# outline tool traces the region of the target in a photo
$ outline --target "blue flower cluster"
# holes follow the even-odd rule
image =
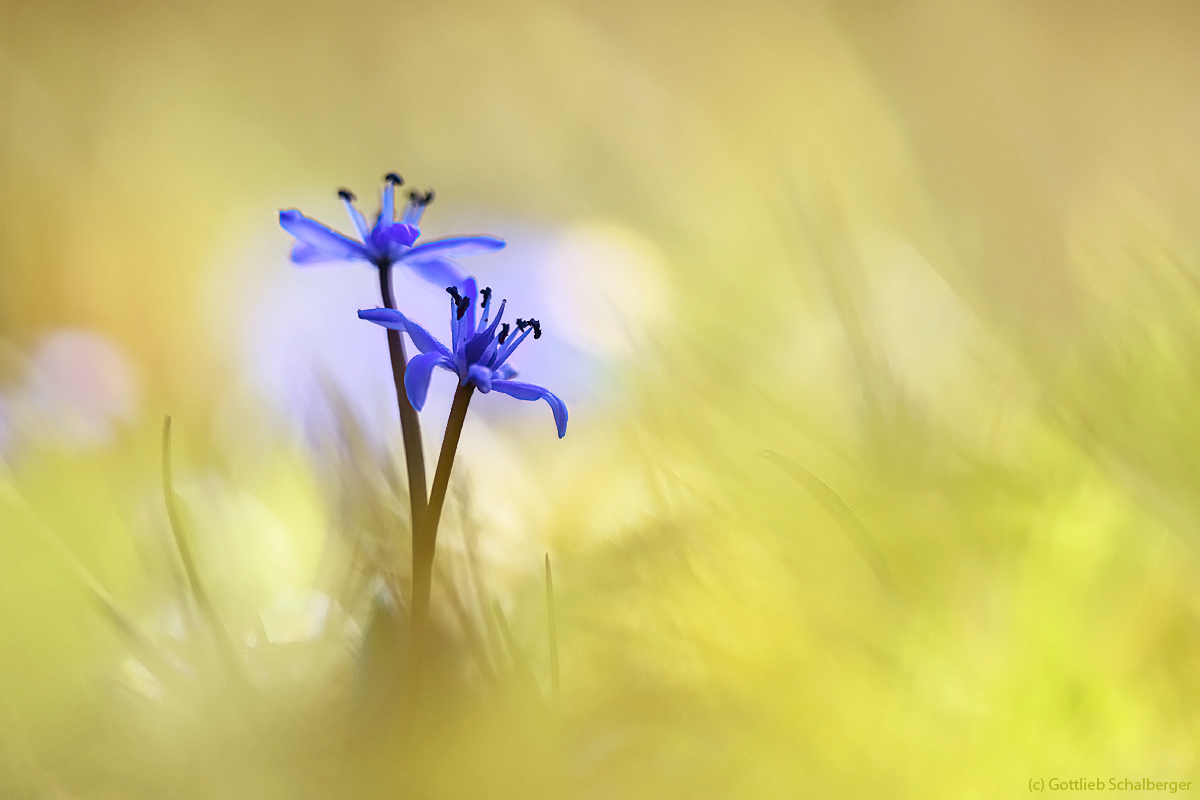
[[[498,250],[506,245],[503,239],[485,235],[456,236],[419,243],[421,218],[435,193],[412,191],[400,219],[396,220],[395,191],[404,181],[397,173],[386,174],[380,210],[371,227],[356,206],[354,194],[342,188],[338,193],[360,238],[349,237],[294,210],[280,211],[280,225],[297,240],[290,255],[293,262],[302,265],[342,261],[364,261],[383,271],[402,263],[424,280],[445,288],[450,295],[451,332],[449,348],[399,311],[383,308],[358,311],[361,318],[391,329],[406,332],[420,353],[409,361],[402,380],[410,403],[419,411],[424,407],[433,370],[436,366],[456,374],[461,386],[473,386],[483,393],[495,391],[523,400],[546,400],[552,410],[559,437],[565,436],[568,414],[564,402],[544,387],[512,380],[516,373],[507,361],[517,348],[531,333],[536,340],[542,334],[539,320],[518,318],[513,326],[502,322],[504,301],[491,318],[492,289],[478,290],[476,279],[466,276],[451,258]],[[477,319],[477,303],[482,313]]]

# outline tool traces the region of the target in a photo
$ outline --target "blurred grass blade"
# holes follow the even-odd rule
[[[103,614],[115,629],[119,638],[132,655],[166,688],[177,688],[184,676],[168,654],[158,647],[120,607],[108,592],[82,563],[49,525],[8,481],[0,482],[0,496],[26,518],[44,543],[65,565],[86,589]]]
[[[544,704],[544,700],[538,687],[531,663],[518,644],[513,634],[501,607],[497,601],[493,600],[493,613],[507,649],[513,662],[515,675],[519,685]]]
[[[465,648],[470,656],[476,663],[482,676],[489,684],[496,685],[497,677],[493,664],[489,659],[487,651],[486,634],[476,626],[458,586],[451,576],[444,564],[436,567],[436,580],[443,589],[460,630]]]
[[[865,526],[845,501],[826,484],[806,468],[774,451],[761,452],[763,457],[786,472],[811,494],[831,516],[847,536],[887,591],[898,594],[898,590],[891,572],[882,555],[872,540]]]
[[[561,701],[560,675],[557,628],[552,571],[548,552],[545,556],[545,573],[548,619],[549,646],[550,651],[551,685],[552,690],[551,697],[554,708],[559,709]]]
[[[408,648],[408,628],[406,611],[398,606],[388,590],[382,589],[375,594],[354,669],[354,701],[355,717],[362,720],[368,730],[386,721],[399,710],[402,697],[404,672]]]
[[[186,537],[178,504],[179,498],[173,487],[172,460],[172,420],[168,414],[164,419],[162,438],[162,468],[164,499],[171,529],[197,607],[209,626],[216,642],[217,647],[226,662],[232,676],[238,679],[241,675],[240,662],[233,644],[202,583]]]

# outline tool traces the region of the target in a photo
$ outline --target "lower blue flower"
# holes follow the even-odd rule
[[[421,326],[393,309],[380,308],[358,311],[361,318],[391,329],[407,332],[420,354],[410,359],[405,372],[405,388],[412,406],[420,411],[425,403],[433,370],[438,367],[457,374],[461,386],[473,385],[483,393],[496,391],[521,400],[545,400],[551,408],[560,438],[565,436],[569,412],[562,400],[545,388],[533,384],[510,380],[517,374],[506,361],[530,333],[535,339],[541,336],[540,321],[517,318],[514,331],[508,323],[501,325],[505,302],[501,302],[494,318],[490,318],[492,293],[490,287],[478,292],[475,278],[467,278],[460,286],[448,286],[447,291],[451,296],[451,346],[447,347]],[[476,306],[480,294],[483,298],[480,316],[477,321]]]

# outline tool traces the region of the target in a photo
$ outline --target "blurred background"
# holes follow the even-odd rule
[[[1200,49],[1200,9],[1188,2],[590,2],[108,2],[0,0],[0,795],[17,798],[579,797],[583,798],[1010,797],[1038,777],[1196,781],[1200,691],[1200,410]],[[547,406],[490,394],[473,402],[439,544],[438,660],[419,715],[396,722],[409,537],[399,432],[383,334],[354,313],[379,304],[375,274],[362,264],[294,267],[276,214],[286,207],[351,231],[334,191],[345,185],[371,214],[388,170],[437,193],[424,234],[496,233],[510,246],[462,265],[547,331],[514,359],[524,378],[555,390],[572,410],[568,436],[558,441]],[[164,414],[173,416],[174,490],[208,603],[187,582],[164,504],[160,447]],[[442,335],[446,296],[397,270],[399,306]],[[442,375],[422,416],[431,465],[454,384]],[[544,554],[553,566],[557,648],[550,646]]]

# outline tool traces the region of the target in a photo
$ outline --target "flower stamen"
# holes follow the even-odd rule
[[[456,319],[461,320],[465,314],[471,303],[470,298],[462,296],[457,287],[450,285],[446,290],[451,296],[456,309]]]

